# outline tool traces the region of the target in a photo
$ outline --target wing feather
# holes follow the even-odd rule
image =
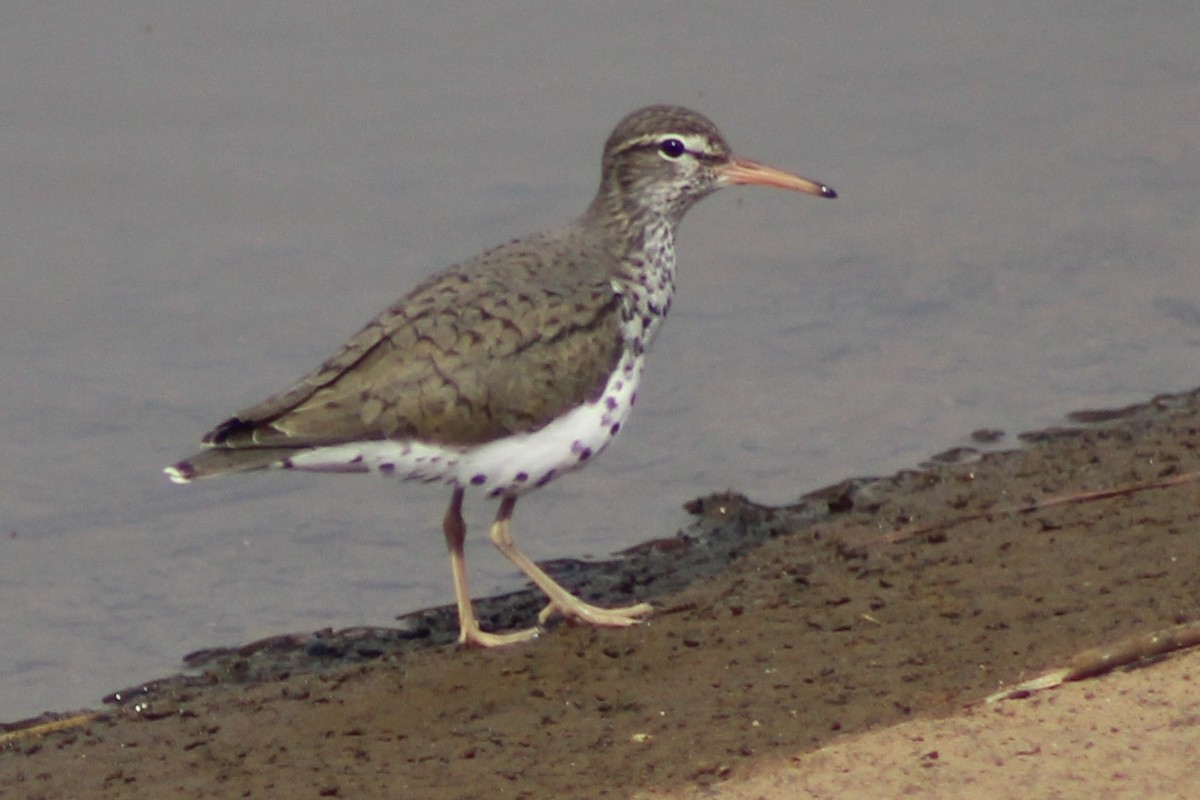
[[[535,429],[578,404],[598,396],[621,354],[620,305],[625,301],[606,274],[586,278],[585,250],[576,235],[550,235],[508,244],[430,278],[361,329],[339,352],[288,390],[244,410],[217,426],[204,437],[205,444],[221,448],[280,447],[306,448],[367,439],[414,439],[462,446],[490,441],[516,431]]]

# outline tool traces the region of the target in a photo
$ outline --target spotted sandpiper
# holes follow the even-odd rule
[[[564,589],[517,548],[509,530],[517,498],[590,461],[619,433],[634,403],[646,353],[670,307],[674,289],[676,228],[687,210],[715,189],[734,184],[758,184],[831,198],[837,194],[822,184],[734,155],[711,121],[685,108],[658,105],[637,110],[619,122],[604,145],[600,188],[590,206],[574,224],[507,243],[430,277],[366,325],[331,358],[291,388],[225,420],[203,437],[205,450],[164,470],[177,483],[219,474],[270,468],[336,472],[373,472],[399,479],[443,483],[454,487],[443,525],[455,588],[461,643],[487,647],[529,640],[541,627],[500,634],[482,631],[473,613],[466,577],[462,504],[466,488],[500,500],[490,532],[491,542],[549,598],[538,623],[557,613],[573,621],[613,627],[629,626],[652,610],[647,603],[612,609],[587,604]]]

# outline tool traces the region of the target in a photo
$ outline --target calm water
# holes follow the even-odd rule
[[[714,118],[739,152],[829,182],[842,196],[833,203],[763,190],[725,191],[692,212],[681,231],[681,286],[628,431],[594,466],[521,502],[514,532],[535,558],[606,553],[686,525],[682,501],[727,486],[779,503],[842,477],[907,467],[984,426],[1017,431],[1057,423],[1071,409],[1120,405],[1200,383],[1200,70],[1197,3],[1009,3],[988,8],[877,2],[842,4],[635,3],[620,13],[494,3],[470,13],[386,3],[279,5],[214,2],[165,9],[156,3],[7,4],[0,16],[0,509],[0,719],[97,703],[104,692],[172,671],[188,650],[329,625],[386,624],[397,613],[453,600],[438,523],[448,491],[363,478],[267,474],[176,488],[159,473],[223,416],[291,383],[424,274],[507,238],[569,220],[591,200],[603,138],[625,112],[649,102],[682,102]],[[479,534],[493,508],[476,500],[470,562],[477,595],[520,583]]]

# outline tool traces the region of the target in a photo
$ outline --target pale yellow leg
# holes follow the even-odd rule
[[[566,619],[606,627],[626,627],[637,623],[639,618],[652,612],[653,607],[646,603],[620,608],[606,609],[589,604],[576,597],[555,581],[517,548],[510,532],[510,521],[516,501],[516,497],[505,497],[502,501],[496,517],[490,530],[490,538],[499,551],[523,572],[549,598],[549,602],[539,615],[539,622],[543,623],[555,613],[561,613]],[[457,496],[461,503],[461,490]]]
[[[459,643],[470,646],[495,647],[528,641],[537,636],[539,629],[535,627],[506,634],[495,634],[482,631],[474,615],[467,584],[464,551],[466,528],[462,515],[463,490],[456,487],[443,521],[443,529],[449,553],[460,626]]]

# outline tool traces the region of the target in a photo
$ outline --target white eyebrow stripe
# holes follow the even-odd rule
[[[680,140],[684,145],[687,151],[693,153],[707,154],[712,151],[711,143],[706,136],[695,134],[685,134],[672,137]]]
[[[687,151],[696,154],[710,154],[714,151],[707,136],[695,134],[657,133],[643,136],[628,140],[624,148],[626,150],[649,145],[657,145],[661,142],[670,139],[678,139],[684,146]]]

